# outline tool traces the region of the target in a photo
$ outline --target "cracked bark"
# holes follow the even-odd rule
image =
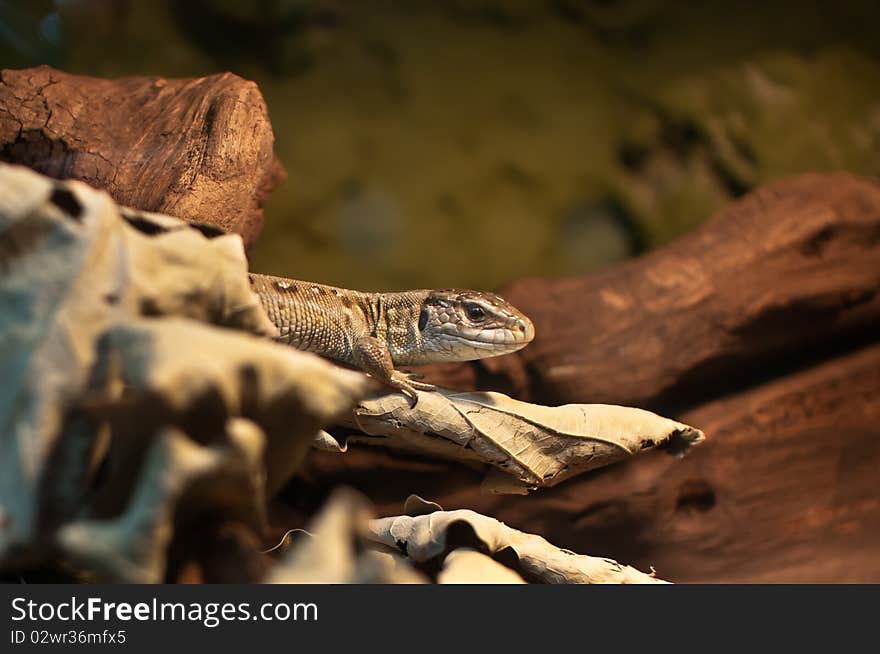
[[[130,78],[111,80],[72,75],[45,66],[24,70],[5,70],[0,73],[0,160],[26,165],[42,173],[60,179],[77,179],[107,191],[120,204],[211,224],[241,234],[248,245],[252,244],[262,225],[262,200],[286,175],[273,153],[273,133],[263,98],[255,84],[229,73],[192,79]]]

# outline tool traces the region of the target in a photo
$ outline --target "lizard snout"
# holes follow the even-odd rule
[[[529,343],[534,339],[535,331],[533,324],[529,319],[524,316],[523,317],[516,319],[511,326],[512,330],[518,333],[517,341],[518,340],[524,343]]]

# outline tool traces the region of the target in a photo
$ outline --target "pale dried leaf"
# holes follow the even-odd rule
[[[443,510],[439,504],[427,500],[415,494],[410,494],[406,500],[404,506],[404,514],[411,516],[426,515],[434,512]]]
[[[0,164],[0,363],[0,565],[8,569],[42,564],[56,555],[88,565],[109,579],[157,579],[170,529],[167,516],[185,511],[203,517],[217,511],[260,527],[265,497],[287,480],[319,428],[341,412],[349,411],[370,385],[364,374],[340,369],[319,358],[245,333],[274,334],[275,330],[249,286],[244,251],[238,236],[224,235],[168,217],[117,207],[108,195],[77,182],[58,182],[19,167]],[[207,447],[212,466],[188,482],[181,456],[168,452],[163,460],[181,478],[173,483],[161,474],[160,452],[184,451],[187,437],[193,453]],[[177,445],[157,445],[160,435],[171,433]],[[183,457],[198,462],[201,454]]]
[[[65,409],[83,389],[94,358],[94,341],[102,329],[125,314],[122,306],[104,300],[119,292],[125,267],[122,228],[110,197],[77,183],[57,183],[21,167],[0,164],[0,303],[4,308],[0,315],[0,451],[0,510],[4,518],[0,524],[0,560],[32,537],[36,528],[38,487],[63,425]],[[87,468],[87,460],[79,464],[80,469]]]
[[[322,429],[317,432],[312,445],[315,449],[336,453],[344,453],[348,450],[347,442],[341,442],[330,433]]]
[[[304,529],[290,529],[284,533],[278,543],[262,551],[263,554],[267,554],[280,555],[286,553],[293,545],[295,541],[298,542],[303,539],[309,539],[313,538],[313,534]]]
[[[526,583],[519,574],[486,555],[471,549],[463,548],[450,552],[444,560],[442,570],[438,573],[437,580],[439,584],[522,584]]]
[[[126,220],[123,231],[128,258],[127,270],[132,294],[138,303],[137,310],[145,315],[186,317],[209,323],[236,328],[267,336],[277,335],[277,329],[262,309],[259,299],[251,290],[247,274],[247,261],[242,240],[237,234],[221,234],[207,237],[191,223],[168,216],[122,207],[118,210]]]
[[[416,517],[400,516],[370,520],[370,535],[379,543],[387,547],[405,551],[407,557],[418,564],[444,557],[451,550],[461,547],[469,547],[509,563],[524,579],[545,583],[665,583],[655,577],[609,559],[576,554],[553,545],[540,536],[526,533],[510,528],[501,522],[470,510],[463,509],[452,511],[438,511]]]
[[[369,381],[363,374],[337,367],[319,357],[260,338],[175,318],[156,320],[143,319],[115,325],[103,335],[99,347],[101,361],[109,364],[94,374],[96,387],[108,386],[116,374],[125,390],[124,397],[110,400],[105,408],[111,415],[117,403],[123,407],[126,421],[137,420],[141,426],[151,423],[179,425],[197,437],[201,431],[206,439],[230,418],[241,416],[254,421],[266,434],[267,487],[270,493],[278,489],[298,466],[320,427],[347,411],[367,389]],[[187,344],[184,357],[181,348],[182,342]]]
[[[167,428],[153,443],[148,451],[126,510],[116,518],[108,520],[78,520],[62,526],[57,533],[57,542],[68,560],[97,575],[101,581],[118,583],[157,583],[162,581],[165,569],[165,553],[173,533],[173,521],[176,513],[186,509],[187,504],[194,505],[202,512],[213,510],[228,516],[230,504],[223,494],[235,487],[244,489],[234,497],[239,503],[250,497],[249,505],[241,508],[236,517],[262,523],[263,501],[253,473],[262,452],[262,435],[255,426],[239,421],[234,426],[227,442],[208,446],[198,445],[177,430]]]
[[[57,182],[23,167],[0,164],[0,301],[5,309],[0,314],[0,444],[3,453],[0,474],[0,559],[35,536],[38,488],[48,477],[44,469],[56,447],[66,450],[66,479],[82,479],[90,465],[92,432],[82,439],[83,448],[58,443],[70,407],[82,393],[95,358],[94,340],[110,325],[140,313],[172,313],[176,311],[226,325],[268,334],[275,330],[247,283],[245,254],[237,235],[210,239],[177,219],[161,217],[170,231],[148,238],[120,217],[120,209],[107,194],[75,181]],[[77,450],[82,458],[70,458]]]
[[[680,452],[703,440],[703,433],[697,429],[641,409],[599,404],[578,404],[550,407],[522,402],[499,393],[457,393],[441,389],[436,392],[420,392],[418,404],[413,409],[400,393],[387,393],[369,398],[360,404],[349,425],[370,436],[349,435],[347,442],[381,445],[464,461],[485,463],[495,468],[483,487],[495,492],[520,493],[543,486],[551,486],[575,474],[626,459],[636,454],[662,445]]]

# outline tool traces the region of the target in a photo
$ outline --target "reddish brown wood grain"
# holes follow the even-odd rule
[[[33,69],[0,71],[0,161],[23,164],[52,177],[78,179],[109,192],[119,204],[214,224],[241,234],[250,245],[262,226],[262,200],[286,175],[273,154],[274,137],[264,101],[256,85],[230,73],[190,79],[172,79],[139,77],[111,80],[72,75],[42,65]]]

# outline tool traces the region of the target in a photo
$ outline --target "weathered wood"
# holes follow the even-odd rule
[[[230,73],[190,79],[134,78],[111,80],[71,75],[43,65],[33,69],[0,71],[0,161],[23,164],[52,177],[78,179],[109,192],[119,204],[214,224],[241,234],[250,245],[262,227],[262,199],[286,176],[273,153],[274,137],[264,101],[256,85]]]
[[[875,338],[880,318],[880,182],[844,173],[812,174],[787,178],[762,188],[728,207],[696,231],[641,258],[583,277],[522,280],[500,292],[534,320],[536,341],[515,355],[455,366],[435,367],[425,372],[432,382],[459,388],[495,385],[521,398],[553,403],[582,402],[627,404],[669,413],[745,386],[811,358],[820,359],[844,339]]]

